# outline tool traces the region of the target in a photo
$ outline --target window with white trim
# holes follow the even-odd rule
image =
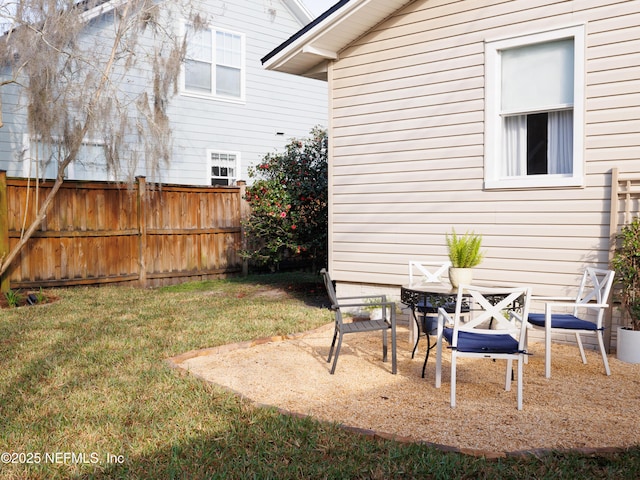
[[[229,152],[208,150],[207,154],[209,162],[210,181],[212,186],[225,185],[234,185],[237,179],[239,168],[240,158],[240,154],[235,152]]]
[[[244,96],[244,35],[237,33],[212,29],[202,29],[196,30],[187,25],[187,52],[185,62],[183,87],[185,92],[234,100],[242,100]]]
[[[26,134],[24,139],[25,145],[23,168],[23,174],[27,177],[36,177],[44,179],[54,179],[57,175],[59,162],[67,155],[67,151],[63,144],[57,140],[51,143],[44,143],[37,139],[30,139]],[[108,171],[104,150],[104,143],[97,141],[84,140],[76,157],[68,166],[64,174],[64,179],[79,180],[95,180],[100,181],[116,179],[114,173]]]
[[[578,186],[583,185],[584,89],[584,26],[579,26],[508,39],[486,42],[485,49],[486,68],[485,169],[485,188],[498,188]]]

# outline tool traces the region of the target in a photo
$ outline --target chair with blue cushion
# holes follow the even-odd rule
[[[456,306],[453,318],[444,308],[438,308],[436,375],[436,388],[441,387],[442,353],[444,340],[448,343],[451,350],[451,394],[450,399],[451,407],[455,408],[456,398],[456,379],[458,358],[464,357],[495,360],[500,359],[507,360],[505,390],[510,392],[513,373],[513,361],[517,361],[517,409],[522,410],[523,384],[523,365],[526,361],[526,340],[527,318],[531,293],[528,287],[508,288],[488,288],[466,285],[459,285]],[[468,302],[471,307],[470,318],[462,322],[464,297],[468,297]]]
[[[529,323],[533,326],[545,328],[545,378],[551,378],[551,339],[553,333],[574,333],[579,348],[583,363],[587,363],[580,334],[596,335],[606,374],[610,376],[610,370],[604,345],[603,330],[604,313],[608,305],[608,299],[614,279],[614,271],[588,267],[584,271],[579,289],[576,297],[534,297],[534,300],[540,300],[545,301],[545,313],[529,313]]]
[[[330,309],[334,312],[335,326],[333,338],[328,357],[327,362],[331,362],[332,357],[334,358],[330,373],[334,375],[344,335],[348,334],[378,331],[382,331],[383,355],[383,362],[386,362],[388,346],[387,339],[387,331],[391,329],[392,371],[393,375],[397,373],[396,326],[396,307],[394,302],[388,302],[385,295],[375,295],[351,297],[337,297],[334,285],[327,270],[322,268],[321,272],[331,305]],[[358,321],[345,321],[342,309],[353,307],[378,307],[382,309],[382,318]]]

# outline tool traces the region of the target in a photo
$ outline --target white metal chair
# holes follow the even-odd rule
[[[441,386],[442,355],[443,341],[447,341],[451,349],[451,394],[450,399],[451,407],[455,408],[457,360],[460,356],[480,359],[507,359],[505,390],[510,391],[513,372],[512,368],[513,360],[517,361],[517,409],[522,410],[523,384],[523,364],[526,360],[526,339],[527,317],[531,293],[528,287],[508,288],[487,288],[465,285],[459,285],[455,311],[453,319],[444,308],[439,308],[438,315],[436,373],[436,389]],[[466,322],[462,322],[462,313],[463,296],[468,296],[472,315]],[[445,323],[453,325],[446,328]]]
[[[382,331],[383,351],[383,361],[386,362],[388,346],[387,337],[387,331],[391,329],[392,373],[397,374],[396,326],[396,308],[394,302],[388,302],[385,295],[346,297],[337,298],[333,282],[325,268],[321,272],[328,295],[331,302],[331,309],[334,313],[335,319],[335,328],[327,362],[331,362],[332,355],[334,359],[330,373],[334,374],[341,347],[343,336],[347,334],[368,332],[378,330]],[[354,307],[378,307],[382,309],[382,318],[378,319],[363,320],[348,322],[344,321],[342,309]]]
[[[452,265],[450,261],[429,262],[415,261],[409,261],[409,281],[410,285],[416,285],[432,283],[442,283],[442,277]]]
[[[530,313],[528,320],[531,325],[544,328],[545,332],[545,378],[551,378],[551,340],[553,332],[574,333],[579,348],[583,363],[587,363],[580,335],[585,334],[596,335],[606,374],[610,376],[610,370],[604,345],[603,330],[603,321],[608,299],[614,279],[615,271],[587,267],[583,274],[581,283],[576,297],[534,297],[534,300],[540,300],[545,301],[545,313]],[[560,313],[569,310],[573,311],[570,313]],[[591,313],[590,318],[586,314]]]
[[[434,261],[430,262],[416,261],[409,261],[409,285],[411,286],[444,283],[442,277],[448,270],[451,265],[451,261]],[[430,336],[435,328],[431,329],[431,325],[435,325],[437,317],[437,306],[422,302],[414,307],[421,315],[421,321],[419,321],[414,311],[412,312],[416,326],[412,328],[412,337],[414,345],[411,358],[414,358],[421,335]],[[446,308],[451,314],[454,308]],[[435,320],[429,323],[430,318]],[[429,353],[429,347],[428,345],[427,357]],[[423,378],[424,376],[424,367],[423,369]]]

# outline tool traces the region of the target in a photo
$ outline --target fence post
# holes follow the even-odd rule
[[[0,169],[0,266],[3,260],[9,252],[8,217],[8,203],[7,192],[6,171]],[[10,288],[9,276],[6,272],[0,276],[0,292],[8,292]]]
[[[137,183],[137,188],[138,196],[137,200],[139,241],[139,257],[138,261],[139,267],[139,286],[143,288],[147,286],[147,276],[146,261],[147,241],[146,230],[147,224],[146,220],[147,212],[146,178],[144,176],[136,177]]]
[[[244,225],[245,221],[247,220],[250,214],[250,208],[248,203],[245,198],[246,194],[246,181],[242,180],[237,181],[237,186],[240,187],[239,193],[240,197],[240,212],[241,234],[241,250],[246,251],[247,244],[246,235]],[[247,277],[248,273],[248,259],[245,257],[243,257],[242,264],[242,275]]]

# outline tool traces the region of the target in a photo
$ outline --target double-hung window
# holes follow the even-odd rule
[[[187,25],[187,52],[184,70],[184,92],[194,94],[211,96],[232,100],[244,100],[244,38],[242,34],[212,29],[201,29],[195,30]]]
[[[579,26],[537,34],[488,42],[485,47],[486,69],[486,91],[485,188],[497,188],[579,186],[583,185],[584,89],[584,26]]]
[[[207,152],[211,184],[212,186],[225,185],[234,185],[237,179],[239,168],[239,163],[240,157],[239,153],[210,150]]]
[[[35,138],[24,135],[24,149],[23,176],[28,177],[37,177],[43,179],[55,179],[58,173],[59,163],[69,154],[63,143],[57,140],[49,143],[45,143]],[[63,178],[73,180],[104,181],[116,181],[116,172],[108,168],[104,150],[104,144],[99,141],[86,140],[82,143],[76,157],[67,167]]]

